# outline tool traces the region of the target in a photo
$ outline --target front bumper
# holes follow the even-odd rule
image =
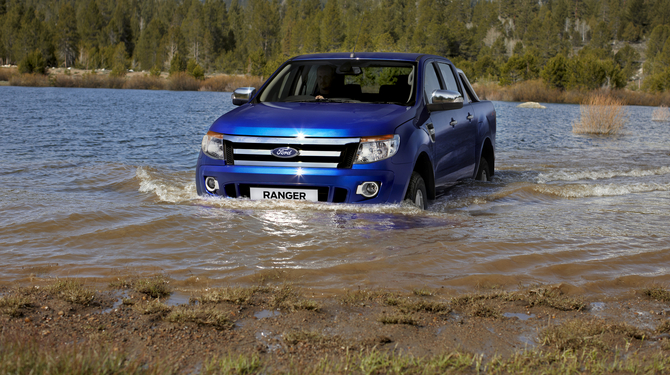
[[[196,171],[196,187],[199,195],[205,195],[227,197],[249,197],[249,187],[272,187],[281,188],[318,189],[319,201],[341,203],[366,203],[370,204],[397,203],[403,200],[411,171],[411,164],[399,165],[393,164],[388,161],[362,165],[356,165],[350,169],[327,168],[311,168],[221,165],[204,165],[198,164]],[[355,193],[357,186],[366,181],[374,181],[380,183],[379,193],[375,197],[367,198]],[[213,193],[206,190],[204,182],[207,177],[214,177],[217,181],[220,188]],[[392,171],[389,167],[394,167]]]

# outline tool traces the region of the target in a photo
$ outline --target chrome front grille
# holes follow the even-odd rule
[[[262,166],[299,167],[312,168],[351,168],[361,138],[307,138],[285,137],[263,137],[223,135],[226,155],[226,164],[231,165]],[[287,158],[282,158],[272,155],[272,150],[282,147],[291,147],[299,152],[298,156]]]

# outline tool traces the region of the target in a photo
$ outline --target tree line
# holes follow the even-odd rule
[[[195,76],[216,72],[268,76],[282,62],[291,56],[307,53],[339,51],[386,51],[432,53],[448,57],[474,81],[497,81],[504,85],[530,79],[542,79],[551,86],[568,89],[620,88],[640,85],[650,91],[670,90],[670,1],[664,0],[355,0],[176,0],[0,0],[0,59],[5,64],[18,64],[22,71],[43,72],[46,67],[73,67],[89,69],[109,69],[117,75],[129,69],[149,71],[153,73],[186,71]]]

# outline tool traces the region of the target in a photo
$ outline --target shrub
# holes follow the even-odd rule
[[[196,79],[188,74],[183,72],[179,72],[171,75],[169,79],[168,89],[176,91],[198,91],[200,88],[200,82]]]
[[[0,68],[0,81],[10,81],[10,78],[16,75],[17,75],[17,69],[13,68]]]
[[[159,77],[152,75],[137,75],[139,76],[134,76],[126,80],[122,87],[125,89],[132,89],[155,90],[164,90],[167,82]]]
[[[579,121],[573,123],[573,132],[580,134],[591,134],[612,135],[618,133],[625,125],[628,121],[628,116],[624,107],[623,101],[612,97],[601,94],[596,94],[591,96],[580,106],[581,118]]]
[[[193,77],[199,80],[204,80],[204,70],[200,65],[196,65],[193,70],[191,74]]]
[[[161,69],[158,65],[154,65],[150,70],[150,72],[151,76],[158,77],[160,77],[161,73]]]
[[[43,75],[47,73],[46,61],[44,59],[41,52],[38,49],[26,55],[18,64],[18,69],[19,73],[25,74],[29,74],[34,73]]]
[[[199,80],[203,80],[204,78],[204,69],[193,59],[192,59],[188,61],[188,62],[186,70],[188,74]]]
[[[173,57],[170,62],[170,65],[169,72],[171,76],[174,74],[186,71],[186,67],[187,68],[185,59],[182,55],[177,52]]]
[[[208,91],[227,92],[231,92],[240,87],[254,87],[259,88],[262,84],[261,78],[257,76],[237,75],[221,75],[213,77],[209,77],[202,83],[201,90]]]
[[[24,74],[20,75],[12,76],[9,81],[10,85],[15,86],[41,87],[48,87],[50,84],[49,79],[47,76],[39,74]]]

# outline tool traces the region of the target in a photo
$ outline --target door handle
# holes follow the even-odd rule
[[[474,116],[472,114],[468,113],[467,119],[470,120],[472,120]]]
[[[457,126],[458,121],[456,121],[456,120],[452,118],[451,122],[449,123],[453,128],[456,124]]]

